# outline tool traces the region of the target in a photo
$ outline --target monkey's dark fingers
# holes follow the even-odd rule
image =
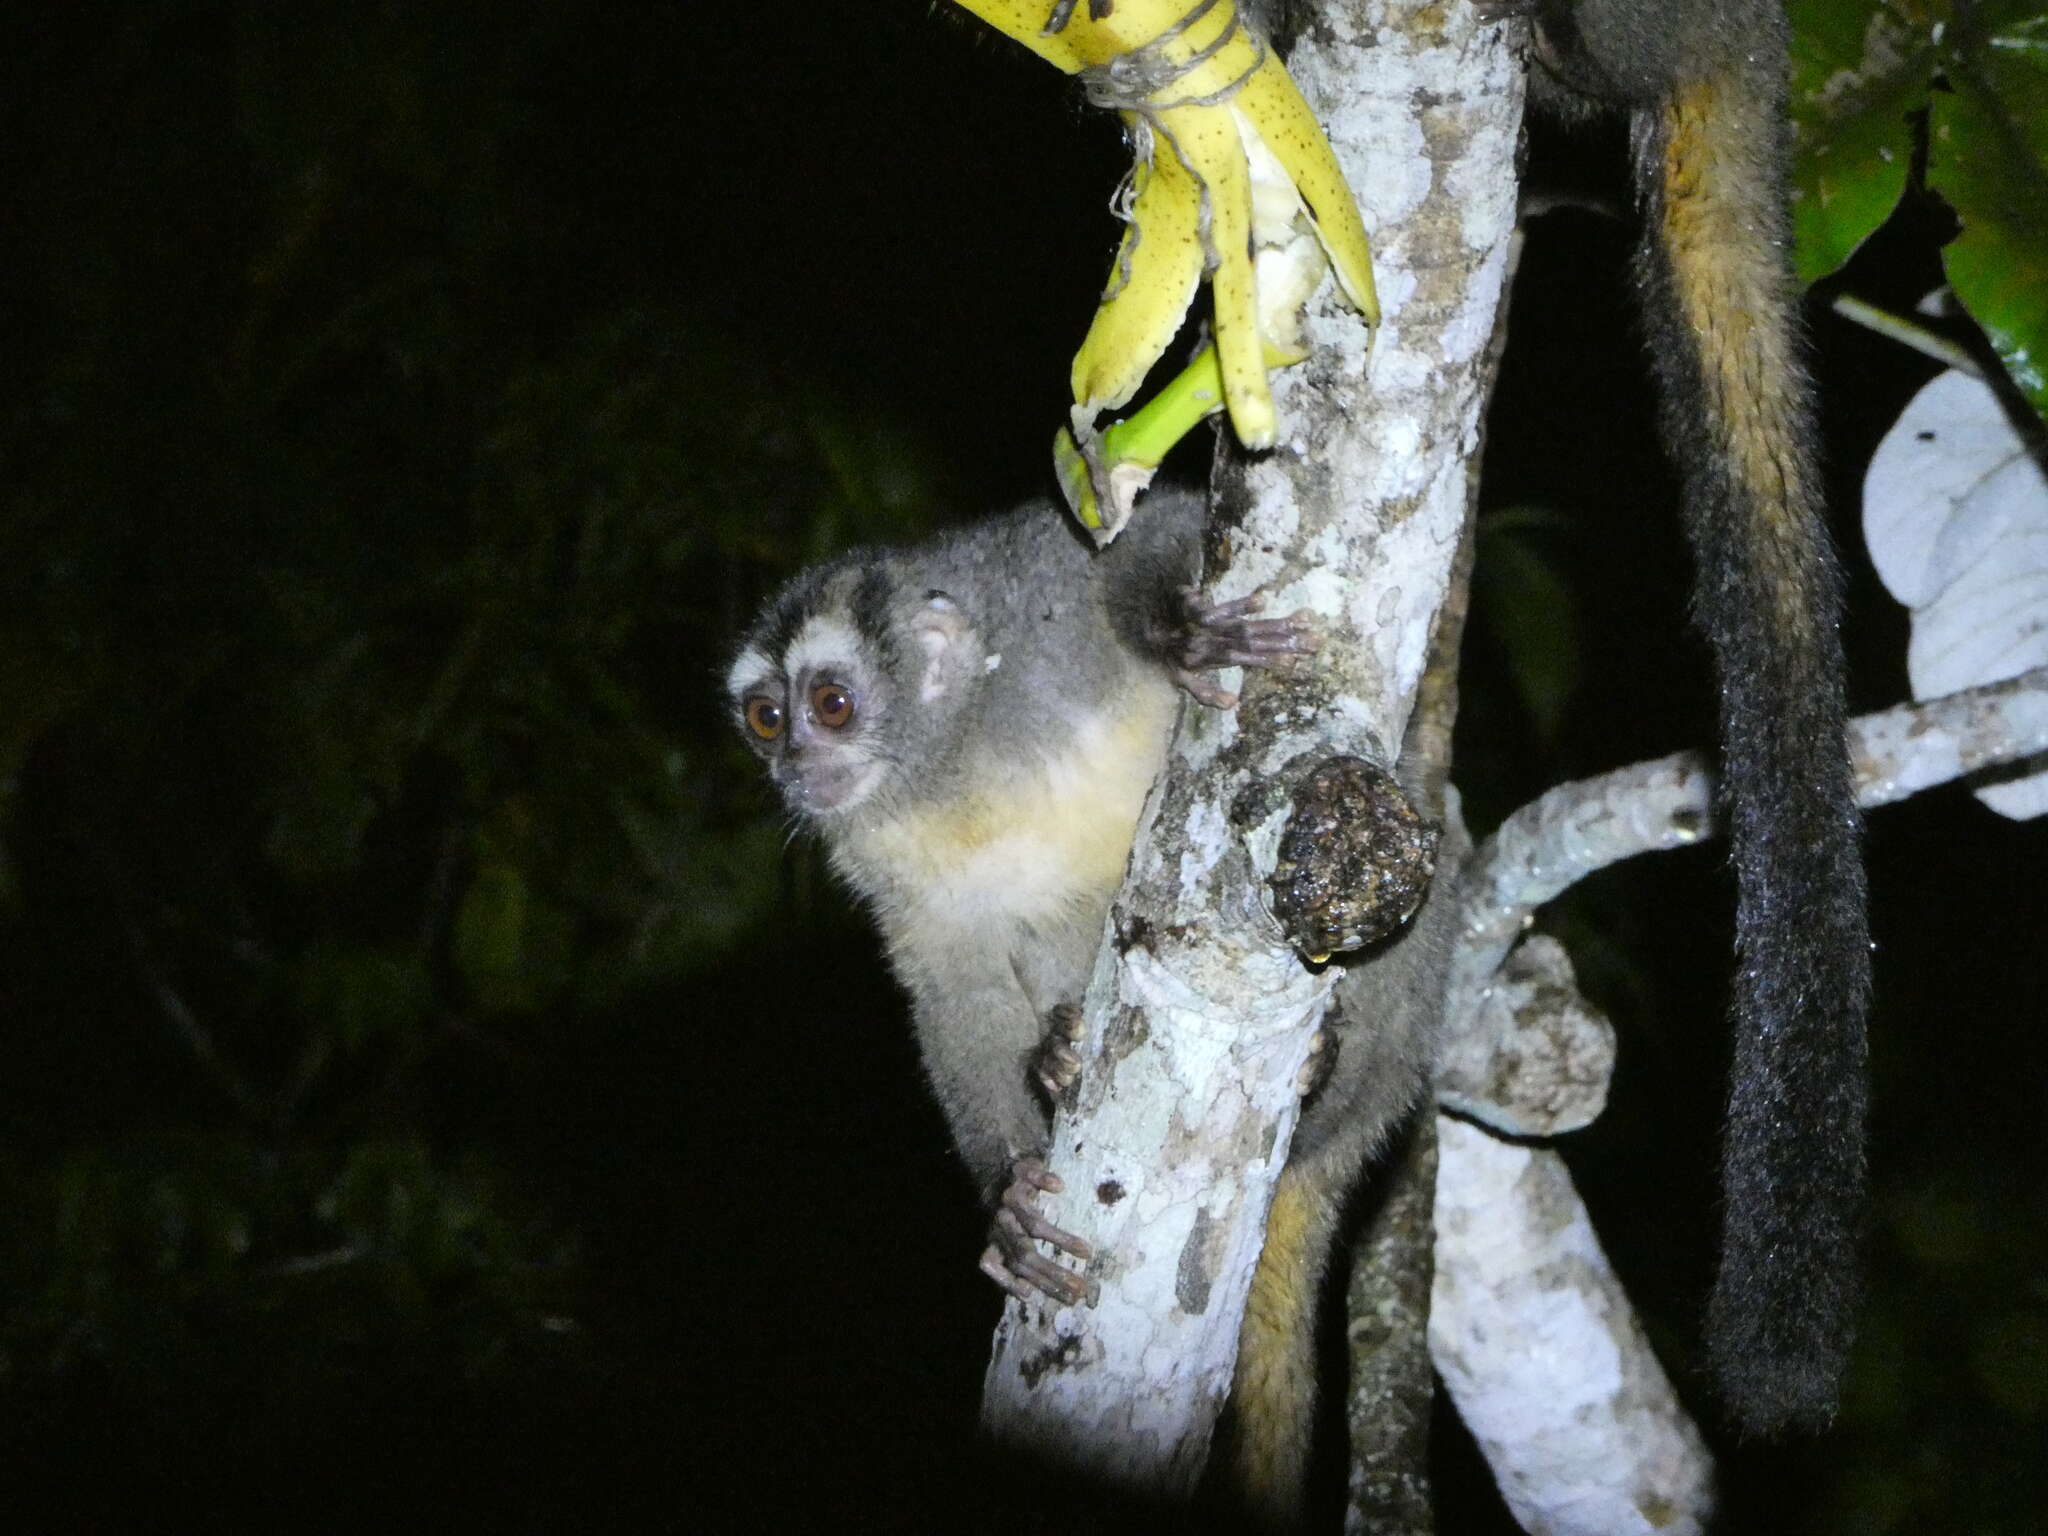
[[[1084,1277],[1064,1268],[1027,1246],[1014,1253],[1008,1252],[1002,1242],[994,1241],[985,1249],[979,1264],[980,1270],[1014,1298],[1027,1303],[1047,1298],[1060,1305],[1078,1305],[1091,1299],[1096,1292],[1093,1284]]]
[[[1055,1101],[1062,1101],[1078,1081],[1081,1073],[1081,1059],[1077,1048],[1082,1039],[1084,1023],[1079,1005],[1062,1002],[1046,1013],[1046,1031],[1033,1065],[1034,1077]]]
[[[1078,1045],[1082,1039],[1084,1027],[1084,1017],[1080,1006],[1072,1002],[1065,1002],[1054,1005],[1046,1014],[1046,1025],[1048,1036],[1058,1038],[1070,1045]]]
[[[1222,637],[1235,637],[1257,643],[1257,637],[1270,636],[1274,645],[1291,651],[1314,650],[1319,642],[1308,614],[1300,612],[1274,619],[1253,619],[1265,606],[1265,594],[1257,591],[1235,600],[1218,602],[1205,598],[1195,586],[1179,589],[1187,626],[1192,634],[1210,633]]]
[[[1092,1303],[1099,1295],[1099,1285],[1086,1276],[1068,1269],[1034,1250],[1027,1249],[1018,1261],[1022,1278],[1052,1299],[1064,1305],[1080,1305]]]
[[[1190,634],[1182,659],[1191,666],[1262,665],[1279,658],[1311,653],[1319,643],[1312,632],[1293,619],[1244,621],[1227,629],[1206,630]]]
[[[1221,686],[1201,671],[1186,667],[1176,667],[1171,674],[1174,683],[1201,704],[1217,710],[1231,710],[1238,704],[1238,694]]]
[[[1063,1305],[1076,1305],[1096,1295],[1096,1283],[1037,1250],[1033,1240],[1043,1240],[1083,1260],[1093,1252],[1089,1245],[1051,1225],[1028,1205],[1029,1193],[1020,1194],[1014,1184],[991,1220],[991,1244],[982,1257],[981,1269],[1011,1293],[1027,1300],[1033,1290]]]
[[[1228,618],[1192,623],[1181,644],[1178,660],[1186,668],[1210,668],[1235,665],[1264,666],[1283,658],[1310,653],[1319,648],[1320,640],[1307,616],[1299,613],[1275,619]]]
[[[1046,1168],[1040,1159],[1028,1156],[1019,1156],[1012,1161],[1012,1184],[1004,1193],[1001,1200],[1008,1204],[1013,1193],[1028,1200],[1031,1190],[1057,1194],[1064,1190],[1064,1182],[1060,1177]],[[1030,1190],[1019,1192],[1018,1185],[1030,1185]]]
[[[1044,1241],[1082,1261],[1093,1258],[1092,1246],[1084,1240],[1053,1225],[1036,1207],[1035,1200],[1038,1192],[1059,1193],[1064,1189],[1063,1181],[1035,1160],[1019,1158],[1014,1166],[1013,1180],[1001,1197],[995,1218],[999,1233],[1011,1225],[1031,1238]]]
[[[1222,637],[1207,634],[1190,636],[1172,673],[1174,682],[1198,701],[1215,709],[1230,709],[1237,703],[1237,695],[1205,675],[1214,669],[1231,666],[1267,668],[1280,665],[1316,648],[1315,638],[1298,630],[1259,635]],[[1283,626],[1291,621],[1254,621]]]
[[[1086,1261],[1093,1257],[1093,1247],[1083,1239],[1059,1228],[1028,1204],[1026,1196],[998,1211],[995,1219],[998,1226],[1006,1230],[1013,1228],[1032,1239],[1044,1241],[1079,1260]]]
[[[1081,1072],[1081,1058],[1074,1048],[1062,1041],[1048,1040],[1040,1049],[1035,1068],[1037,1079],[1052,1099],[1059,1100],[1078,1082]]]
[[[1254,592],[1242,598],[1225,602],[1218,602],[1205,598],[1198,587],[1190,586],[1180,589],[1191,624],[1204,627],[1230,622],[1247,617],[1262,610],[1265,601],[1263,592]]]
[[[1029,1285],[1012,1273],[1006,1265],[999,1245],[991,1241],[979,1259],[978,1268],[1012,1297],[1027,1303],[1038,1299],[1038,1293]]]
[[[1179,590],[1180,623],[1167,648],[1174,682],[1203,705],[1220,710],[1236,707],[1237,695],[1203,674],[1225,666],[1268,667],[1317,648],[1320,640],[1305,614],[1273,619],[1252,618],[1264,605],[1264,595],[1256,592],[1228,602],[1213,602],[1191,587]]]

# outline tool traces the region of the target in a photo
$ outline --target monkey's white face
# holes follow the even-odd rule
[[[728,676],[728,690],[736,708],[744,736],[763,761],[791,809],[808,817],[848,812],[871,795],[887,770],[886,760],[875,752],[874,724],[886,705],[853,658],[862,653],[859,638],[848,624],[820,616],[807,623],[777,661],[754,646],[742,652]]]

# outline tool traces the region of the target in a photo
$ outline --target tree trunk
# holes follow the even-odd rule
[[[1089,993],[1079,1103],[1057,1119],[1050,1165],[1067,1182],[1065,1195],[1045,1202],[1050,1220],[1096,1244],[1099,1303],[1074,1310],[1010,1303],[985,1383],[984,1425],[999,1438],[1135,1488],[1181,1496],[1194,1488],[1233,1369],[1239,1320],[1297,1109],[1297,1082],[1333,977],[1306,967],[1261,905],[1292,789],[1313,766],[1339,754],[1394,764],[1466,523],[1513,223],[1523,75],[1502,27],[1481,24],[1469,4],[1336,0],[1290,54],[1290,69],[1326,128],[1372,230],[1384,322],[1376,337],[1326,296],[1309,319],[1313,356],[1274,379],[1282,436],[1273,453],[1219,468],[1219,502],[1233,513],[1212,532],[1207,592],[1224,599],[1263,591],[1270,613],[1313,613],[1325,640],[1315,664],[1290,677],[1249,677],[1234,717],[1188,710],[1149,806]]]

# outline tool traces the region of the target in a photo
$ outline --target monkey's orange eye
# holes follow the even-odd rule
[[[784,713],[782,707],[773,699],[763,696],[755,696],[747,701],[745,708],[745,721],[756,736],[765,741],[773,740],[781,734],[784,726]]]
[[[832,683],[819,683],[811,690],[810,701],[812,710],[819,723],[831,729],[841,729],[850,722],[855,712],[854,696],[843,687]]]

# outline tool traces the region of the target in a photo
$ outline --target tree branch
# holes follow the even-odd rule
[[[1438,1116],[1439,1166],[1436,1199],[1437,1262],[1429,1325],[1431,1355],[1520,1526],[1549,1536],[1618,1536],[1622,1533],[1697,1536],[1712,1512],[1711,1459],[1654,1355],[1556,1152],[1504,1142],[1452,1116]]]
[[[1670,1385],[1601,1249],[1561,1158],[1547,1149],[1505,1143],[1454,1114],[1439,1116],[1436,1277],[1430,1316],[1431,1354],[1517,1519],[1527,1531],[1595,1536],[1623,1530],[1701,1531],[1712,1513],[1711,1460]],[[1548,1136],[1586,1124],[1601,1111],[1613,1058],[1612,1028],[1580,998],[1562,947],[1539,933],[1515,942],[1539,905],[1594,869],[1644,850],[1690,844],[1714,830],[1706,759],[1683,753],[1553,791],[1516,813],[1475,857],[1468,892],[1468,944],[1460,950],[1439,1103],[1509,1136]],[[1859,718],[1850,727],[1861,805],[1882,805],[1978,770],[2019,762],[2048,750],[2048,668],[2002,683]]]
[[[1529,928],[1537,909],[1592,872],[1637,854],[1692,845],[1718,831],[1707,756],[1687,751],[1555,788],[1512,814],[1478,851],[1465,895],[1466,929],[1452,977],[1451,1016],[1454,1022],[1477,1016],[1512,945]],[[1851,721],[1850,742],[1860,806],[1882,806],[1974,772],[2010,764],[2048,751],[2048,667],[2016,678],[1921,703],[1905,704]],[[1484,1110],[1462,1102],[1457,1107],[1485,1117]]]
[[[1346,1299],[1347,1340],[1353,1367],[1345,1406],[1352,1451],[1348,1495],[1350,1528],[1385,1536],[1424,1536],[1435,1529],[1427,1447],[1435,1397],[1427,1328],[1433,1282],[1434,1208],[1439,1160],[1435,1117],[1423,1115],[1373,1186],[1380,1200],[1355,1246]]]

